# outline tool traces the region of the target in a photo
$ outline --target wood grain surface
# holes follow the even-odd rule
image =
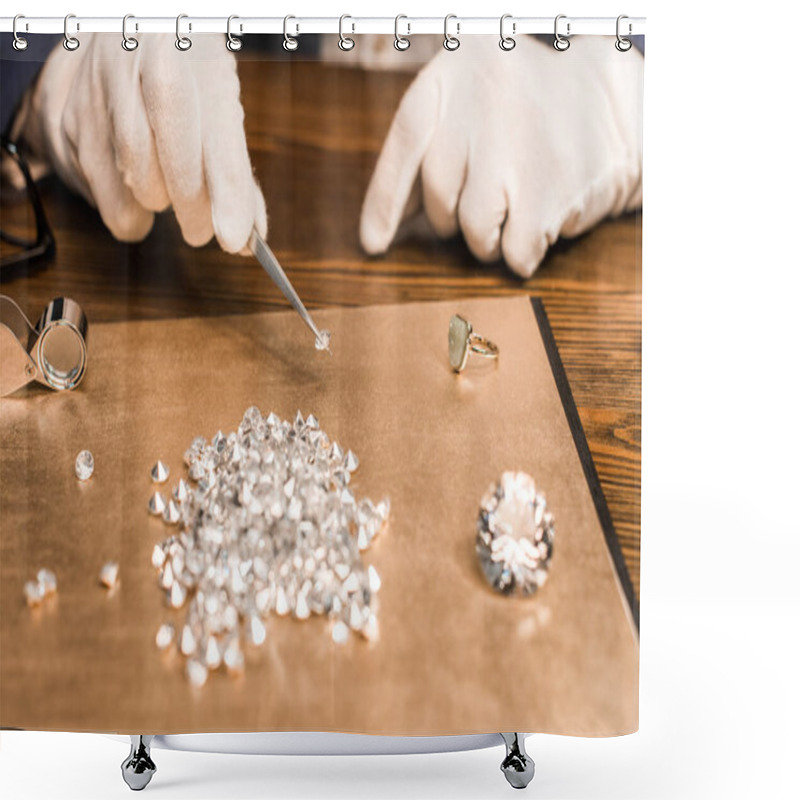
[[[460,237],[444,242],[436,239],[421,219],[409,224],[385,257],[366,258],[358,242],[358,220],[365,189],[397,103],[413,76],[355,70],[304,62],[242,60],[239,65],[247,135],[255,171],[264,189],[270,220],[269,241],[308,308],[526,294],[540,295],[545,304],[637,596],[639,592],[641,375],[641,213],[605,222],[580,239],[556,244],[531,280],[520,281],[501,264],[485,265],[475,260]],[[287,307],[283,297],[252,259],[224,255],[215,243],[196,250],[184,244],[172,214],[160,215],[150,236],[137,246],[115,242],[94,210],[51,177],[42,184],[43,201],[57,241],[57,255],[48,265],[3,276],[0,288],[35,318],[50,298],[64,294],[79,300],[91,322],[247,313]]]

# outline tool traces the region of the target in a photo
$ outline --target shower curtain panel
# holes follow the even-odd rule
[[[513,731],[613,737],[638,727],[638,624],[643,46],[635,38],[580,34],[556,20],[555,34],[532,35],[507,17],[494,34],[469,34],[467,22],[449,18],[439,34],[419,33],[401,17],[382,35],[366,35],[346,17],[336,33],[317,35],[290,17],[282,34],[259,35],[228,19],[227,34],[203,33],[179,19],[176,34],[149,32],[128,18],[122,33],[94,32],[67,19],[64,36],[24,31],[2,34],[3,189],[0,324],[0,724],[3,728],[141,734],[320,731],[396,736],[441,736]]]

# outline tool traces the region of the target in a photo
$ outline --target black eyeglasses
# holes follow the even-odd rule
[[[0,147],[2,154],[2,166],[0,170],[0,270],[50,257],[55,253],[55,240],[46,218],[39,194],[26,162],[16,145],[4,136],[0,136]]]

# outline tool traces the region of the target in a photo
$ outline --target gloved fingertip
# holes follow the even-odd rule
[[[364,213],[361,218],[359,235],[362,247],[366,253],[373,256],[382,254],[386,252],[391,242],[392,237],[385,227],[378,224],[372,219],[371,215]]]
[[[532,261],[528,261],[521,264],[515,265],[509,264],[513,272],[523,279],[529,279],[536,270],[540,262]]]
[[[547,250],[547,244],[546,240],[520,248],[510,247],[508,242],[503,240],[502,254],[506,264],[516,275],[523,279],[528,279],[533,275],[545,257]]]
[[[135,243],[144,240],[150,232],[153,226],[155,217],[154,213],[138,207],[131,207],[111,218],[106,219],[101,210],[104,221],[112,235],[119,241],[130,243]]]
[[[225,251],[236,255],[246,249],[254,226],[254,221],[252,215],[224,215],[220,220],[214,215],[214,228],[219,245]]]

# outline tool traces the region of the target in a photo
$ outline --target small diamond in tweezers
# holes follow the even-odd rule
[[[75,462],[75,473],[78,479],[82,481],[86,481],[92,476],[94,469],[94,461],[92,453],[88,450],[82,450],[77,456]]]
[[[154,483],[164,483],[167,479],[169,475],[169,468],[160,460],[158,460],[155,465],[151,468],[150,475]]]
[[[331,333],[327,330],[320,330],[318,335],[315,339],[315,348],[319,351],[326,351],[330,353],[330,347]]]

